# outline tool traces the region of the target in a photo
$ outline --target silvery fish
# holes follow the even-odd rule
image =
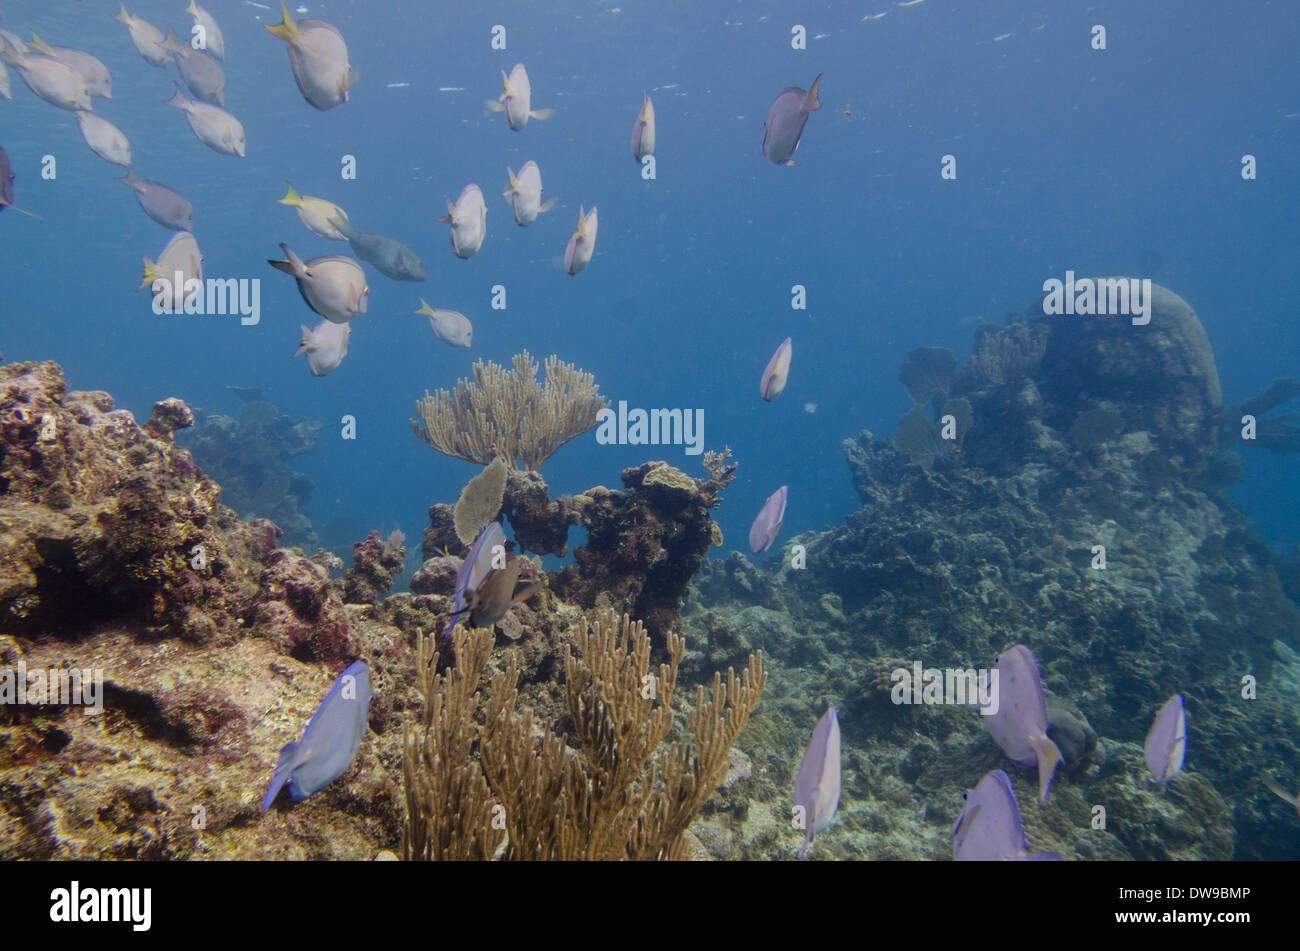
[[[224,59],[224,40],[222,32],[215,20],[206,10],[198,5],[195,0],[191,0],[185,12],[192,16],[196,26],[201,27],[202,44],[201,48],[205,50],[218,59]]]
[[[551,210],[558,198],[553,198],[541,203],[542,182],[539,168],[534,161],[528,160],[521,168],[517,176],[508,169],[509,185],[502,195],[511,203],[516,223],[522,227],[531,224],[539,214]]]
[[[496,552],[504,552],[506,539],[500,523],[494,520],[483,528],[469,549],[457,572],[454,598],[453,619],[444,632],[444,637],[450,636],[460,619],[469,609],[471,599],[492,569],[491,565]]]
[[[278,202],[295,208],[303,224],[314,233],[324,238],[343,241],[347,240],[331,220],[337,218],[346,223],[350,222],[348,216],[338,205],[323,199],[310,196],[300,196],[289,183],[287,195]]]
[[[299,742],[290,742],[283,747],[271,781],[261,806],[262,813],[270,808],[280,791],[287,783],[291,797],[296,802],[304,800],[335,780],[347,770],[355,756],[367,729],[368,709],[372,695],[367,664],[359,661],[350,666],[334,683],[315,712]]]
[[[451,242],[455,254],[464,260],[472,256],[480,249],[485,238],[487,209],[480,189],[477,185],[471,184],[464,187],[456,202],[446,199],[448,214],[437,221],[451,225]]]
[[[0,147],[0,211],[9,206],[19,212],[30,217],[37,218],[41,217],[17,207],[14,203],[15,192],[13,184],[15,176],[11,168],[8,156],[4,149]]]
[[[16,34],[4,29],[0,29],[0,52],[3,51],[6,45],[13,48],[17,53],[25,55],[31,52],[30,47]]]
[[[581,204],[580,206],[579,222],[566,247],[564,265],[566,272],[571,275],[575,275],[585,269],[592,259],[597,235],[598,219],[596,205],[584,215]]]
[[[295,358],[305,353],[311,374],[315,376],[327,375],[339,366],[347,354],[351,328],[351,323],[337,323],[323,319],[313,330],[304,325],[300,325],[301,335],[300,345],[291,357]]]
[[[788,87],[780,93],[771,106],[766,122],[762,148],[763,154],[772,162],[785,165],[795,165],[792,157],[799,145],[801,135],[810,112],[820,109],[819,86],[823,74],[819,74],[808,92],[798,87]]]
[[[139,290],[149,287],[155,296],[164,295],[161,299],[165,308],[175,312],[182,312],[186,295],[186,285],[194,282],[203,283],[202,255],[193,234],[180,231],[172,235],[155,262],[144,256],[144,275]],[[167,282],[157,286],[154,282]],[[202,293],[201,285],[196,293]]]
[[[91,96],[108,99],[112,99],[112,87],[110,74],[104,63],[94,56],[83,51],[64,47],[53,47],[45,43],[33,30],[32,35],[31,48],[42,54],[58,61],[69,67],[83,79]]]
[[[454,347],[469,348],[472,342],[472,324],[465,316],[455,311],[444,309],[433,309],[421,297],[421,307],[414,313],[427,316],[430,327],[440,340]]]
[[[14,47],[7,44],[0,52],[0,60],[16,68],[24,82],[33,93],[56,107],[72,111],[92,111],[89,91],[84,78],[69,67],[58,61],[36,53],[22,54]]]
[[[369,288],[366,284],[363,270],[357,262],[345,256],[324,256],[304,262],[283,242],[281,246],[288,260],[284,261],[267,260],[276,269],[294,276],[303,299],[311,309],[326,319],[338,323],[346,323],[367,310]]]
[[[1278,797],[1297,811],[1297,816],[1300,817],[1300,791],[1294,797],[1288,793],[1275,781],[1270,776],[1264,775],[1263,780],[1266,787]]]
[[[648,94],[644,94],[644,101],[634,125],[631,142],[631,151],[636,161],[640,163],[645,156],[654,154],[655,145],[655,114],[653,105]]]
[[[267,30],[288,44],[288,54],[296,83],[305,100],[318,110],[328,110],[348,100],[349,91],[359,78],[359,72],[351,67],[346,43],[338,30],[328,22],[312,19],[305,19],[295,23],[282,1],[282,22],[276,25],[264,25]]]
[[[791,363],[792,349],[791,338],[787,337],[779,346],[767,364],[760,382],[760,394],[763,400],[770,401],[779,397],[785,388]]]
[[[749,542],[752,553],[758,554],[767,550],[773,543],[782,526],[788,497],[788,486],[783,485],[767,499],[753,523],[749,533]]]
[[[542,120],[554,116],[554,109],[531,110],[531,84],[525,68],[522,63],[516,63],[509,75],[502,71],[504,89],[498,101],[488,100],[484,103],[490,110],[506,112],[508,124],[512,130],[519,131],[525,126],[530,118]]]
[[[238,119],[220,107],[209,103],[192,100],[185,96],[179,85],[174,83],[175,91],[173,97],[164,104],[180,109],[185,113],[191,129],[199,140],[219,153],[241,157],[246,157],[246,145],[244,128]]]
[[[219,63],[208,53],[201,50],[195,50],[188,44],[181,43],[174,32],[169,28],[163,47],[173,55],[182,79],[194,97],[199,100],[223,107],[226,83],[226,77]]]
[[[1023,645],[1015,645],[997,658],[997,711],[985,715],[984,719],[993,738],[1015,764],[1024,767],[1038,765],[1040,801],[1046,802],[1056,770],[1062,758],[1061,752],[1048,736],[1049,727],[1045,694],[1041,682],[1037,663],[1031,651]]]
[[[1167,700],[1157,713],[1145,739],[1144,746],[1145,761],[1155,780],[1161,784],[1166,783],[1181,771],[1184,761],[1186,745],[1186,721],[1184,701],[1180,694],[1175,694]]]
[[[168,58],[167,51],[163,48],[164,36],[161,31],[143,18],[129,14],[122,3],[121,8],[115,19],[127,26],[132,41],[140,55],[148,62],[156,66],[165,66]]]
[[[836,709],[833,705],[827,710],[814,729],[800,766],[795,789],[795,805],[801,808],[805,832],[805,840],[797,856],[802,860],[811,845],[815,836],[829,825],[838,807],[841,783],[841,742]]]
[[[1062,860],[1056,853],[1030,853],[1021,813],[1010,779],[1001,769],[986,773],[974,789],[962,794],[966,804],[951,832],[955,861],[1044,860]]]
[[[92,113],[79,111],[77,115],[79,129],[85,141],[94,152],[106,161],[129,168],[131,164],[131,152],[129,140],[115,125]]]
[[[407,246],[396,240],[380,234],[354,229],[346,219],[335,217],[330,222],[347,241],[355,254],[360,258],[373,266],[386,276],[399,281],[417,282],[425,280],[426,274],[422,262]]]
[[[154,181],[141,179],[128,167],[127,175],[117,181],[130,187],[135,191],[138,202],[147,215],[160,224],[173,230],[193,231],[193,207],[189,200],[179,193]]]

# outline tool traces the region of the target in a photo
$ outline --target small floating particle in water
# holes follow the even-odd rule
[[[439,87],[439,92],[450,92],[465,91],[466,87],[442,86],[444,87]]]
[[[391,82],[387,84],[387,88],[406,88],[410,86],[410,82]]]
[[[992,42],[1000,42],[1015,36],[1015,33],[1004,33],[993,38]]]
[[[889,10],[886,10],[878,14],[863,16],[862,22],[878,20],[884,17],[888,14]]]

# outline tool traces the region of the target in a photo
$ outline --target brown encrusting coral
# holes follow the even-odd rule
[[[492,640],[484,630],[455,633],[456,667],[435,675],[433,637],[421,639],[416,663],[425,709],[420,728],[407,731],[403,762],[409,812],[402,853],[407,859],[626,860],[673,860],[686,858],[686,828],[728,771],[728,752],[751,715],[766,682],[760,654],[751,656],[741,679],[730,669],[725,685],[716,674],[711,693],[699,686],[691,720],[695,741],[693,749],[675,742],[659,753],[673,722],[673,696],[684,643],[674,635],[669,638],[668,661],[651,670],[649,638],[640,625],[607,612],[592,626],[584,618],[574,636],[578,656],[565,646],[565,675],[569,717],[581,752],[570,748],[551,725],[539,729],[532,711],[517,709],[519,671],[513,660],[493,676],[486,705],[478,695]]]
[[[513,468],[537,470],[559,447],[596,426],[598,412],[608,406],[592,376],[550,355],[545,362],[546,377],[543,385],[537,381],[538,365],[526,350],[513,358],[513,371],[480,359],[473,367],[473,380],[459,379],[453,391],[440,390],[416,402],[420,421],[411,420],[412,429],[421,440],[443,454],[486,465],[499,455]]]

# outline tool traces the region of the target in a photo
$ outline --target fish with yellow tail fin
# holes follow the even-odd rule
[[[508,168],[509,184],[503,195],[511,204],[517,225],[524,227],[532,223],[540,213],[548,212],[559,199],[552,197],[542,204],[541,200],[542,186],[541,174],[536,162],[529,160],[521,167],[518,176]]]
[[[141,56],[152,65],[166,67],[169,55],[163,46],[165,36],[157,27],[140,17],[130,14],[122,3],[120,10],[115,19],[127,26],[132,42]]]
[[[597,207],[593,206],[589,212],[584,213],[580,204],[580,213],[577,227],[566,248],[564,259],[565,271],[570,275],[576,275],[587,267],[593,257],[598,225]]]
[[[531,85],[526,69],[522,63],[516,63],[509,75],[502,71],[504,90],[498,100],[485,100],[485,106],[491,110],[499,112],[504,111],[510,128],[515,131],[522,130],[530,118],[541,120],[548,119],[554,115],[554,110],[550,109],[532,110],[531,105]]]
[[[314,108],[324,111],[335,107],[349,100],[349,91],[359,79],[359,71],[350,65],[346,42],[336,27],[324,21],[312,19],[306,19],[295,22],[282,1],[282,21],[278,24],[264,26],[270,33],[288,44],[288,54],[296,84],[304,98]]]
[[[996,661],[996,709],[991,712],[984,710],[985,721],[993,738],[1015,764],[1024,767],[1038,765],[1040,802],[1046,802],[1056,770],[1062,759],[1061,751],[1048,736],[1048,719],[1045,693],[1042,686],[1036,659],[1025,645],[1016,645],[999,655]]]
[[[188,288],[191,293],[201,294],[203,278],[202,262],[203,258],[193,234],[181,230],[172,235],[155,262],[144,256],[144,275],[139,290],[149,287],[154,293],[155,311],[171,313],[183,313]]]
[[[337,205],[324,199],[298,194],[290,183],[287,194],[278,202],[294,208],[305,226],[314,233],[327,239],[343,241],[347,240],[332,221],[337,218],[346,224],[351,220],[344,210]]]

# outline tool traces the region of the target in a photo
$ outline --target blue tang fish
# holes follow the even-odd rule
[[[955,861],[1040,860],[1062,860],[1056,853],[1030,853],[1021,813],[1011,782],[1003,770],[994,770],[986,774],[974,789],[964,793],[965,806],[951,833]]]
[[[319,791],[346,771],[356,754],[367,727],[368,706],[372,695],[367,664],[358,660],[341,674],[318,707],[299,742],[290,742],[283,747],[274,773],[261,807],[262,813],[268,810],[287,781],[292,800],[301,801]]]

